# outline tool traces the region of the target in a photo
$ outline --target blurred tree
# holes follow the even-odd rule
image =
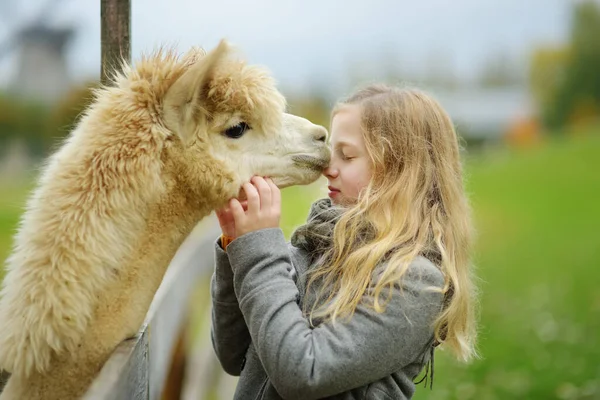
[[[321,125],[329,129],[330,110],[330,106],[324,96],[314,93],[313,94],[301,97],[292,95],[288,96],[288,104],[289,112],[307,119],[316,124]]]
[[[580,2],[574,6],[570,43],[570,55],[567,61],[563,79],[561,79],[555,95],[543,112],[543,116],[547,125],[552,128],[558,128],[567,124],[597,118],[600,114],[600,55],[600,8],[595,1],[588,0]]]
[[[6,96],[0,94],[0,147],[3,149],[7,142],[17,135],[18,129],[18,106]]]
[[[55,144],[67,135],[74,127],[83,110],[89,105],[93,97],[92,90],[99,85],[95,82],[90,82],[73,88],[55,105],[49,107],[43,104],[17,98],[0,95],[0,148],[4,149],[9,147],[9,143],[15,140],[25,142],[30,153],[35,157],[45,157]]]
[[[0,95],[0,143],[3,148],[8,148],[11,141],[16,140],[21,140],[27,143],[30,148],[34,148],[39,134],[44,128],[47,110],[45,106],[41,104],[4,95]]]
[[[46,145],[46,148],[55,144],[69,134],[75,127],[84,110],[90,105],[93,100],[93,90],[99,87],[99,82],[92,81],[73,87],[49,113],[46,128],[42,131],[43,137],[43,141]]]
[[[49,110],[47,106],[43,104],[29,101],[19,103],[19,109],[17,114],[18,118],[18,129],[17,133],[19,137],[25,140],[31,153],[35,156],[43,156],[47,150],[47,144],[44,140],[43,134],[47,127],[47,123]]]
[[[529,86],[535,100],[542,110],[546,110],[557,95],[560,86],[565,78],[566,65],[569,58],[569,47],[563,46],[561,47],[545,47],[537,49],[533,53],[529,70]]]

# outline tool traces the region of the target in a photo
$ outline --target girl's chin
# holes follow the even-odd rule
[[[328,195],[331,200],[331,203],[337,206],[346,207],[350,207],[356,203],[356,200],[349,199],[337,192],[332,196],[331,191]]]

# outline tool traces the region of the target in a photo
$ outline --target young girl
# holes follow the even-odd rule
[[[329,197],[314,202],[306,224],[296,229],[288,246],[279,225],[280,192],[270,179],[255,177],[243,187],[248,199],[244,206],[235,198],[218,215],[224,235],[216,242],[216,268],[212,282],[212,336],[214,349],[226,373],[240,376],[235,399],[411,399],[415,390],[414,380],[427,365],[431,370],[424,373],[433,379],[433,349],[441,343],[463,361],[475,356],[474,288],[469,267],[471,225],[469,206],[464,192],[457,137],[449,117],[436,102],[422,92],[375,84],[356,93],[333,110],[331,131],[332,159],[324,172],[329,184]]]

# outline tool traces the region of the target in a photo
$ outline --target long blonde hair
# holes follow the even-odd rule
[[[324,285],[317,298],[319,306],[311,310],[311,317],[320,316],[334,320],[338,317],[351,317],[366,291],[374,284],[374,300],[371,306],[381,313],[389,300],[393,287],[403,275],[414,258],[423,254],[437,265],[445,276],[444,295],[444,306],[434,325],[435,338],[462,360],[467,361],[476,356],[475,287],[471,270],[470,257],[472,230],[469,204],[464,191],[458,141],[451,119],[436,101],[421,91],[381,85],[370,85],[334,107],[332,118],[340,108],[350,105],[358,105],[361,110],[362,131],[372,167],[372,179],[355,204],[349,207],[340,218],[333,231],[333,244],[309,276],[309,286],[319,280]],[[374,269],[383,259],[387,260],[385,269],[377,282],[371,282]],[[380,298],[384,288],[389,295],[382,302]]]

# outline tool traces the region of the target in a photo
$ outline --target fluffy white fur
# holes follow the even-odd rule
[[[285,113],[285,100],[266,71],[237,60],[226,42],[222,42],[210,54],[196,48],[180,58],[168,51],[159,51],[114,77],[114,84],[97,91],[95,100],[61,148],[49,158],[21,221],[12,254],[7,261],[7,273],[0,295],[0,368],[9,371],[12,375],[0,399],[73,399],[82,395],[113,349],[123,340],[134,335],[140,326],[168,265],[179,246],[200,219],[239,193],[240,185],[254,175],[272,176],[280,187],[310,183],[317,179],[330,156],[325,143],[326,130],[303,119]],[[228,138],[224,131],[244,121],[250,127],[240,139]]]

